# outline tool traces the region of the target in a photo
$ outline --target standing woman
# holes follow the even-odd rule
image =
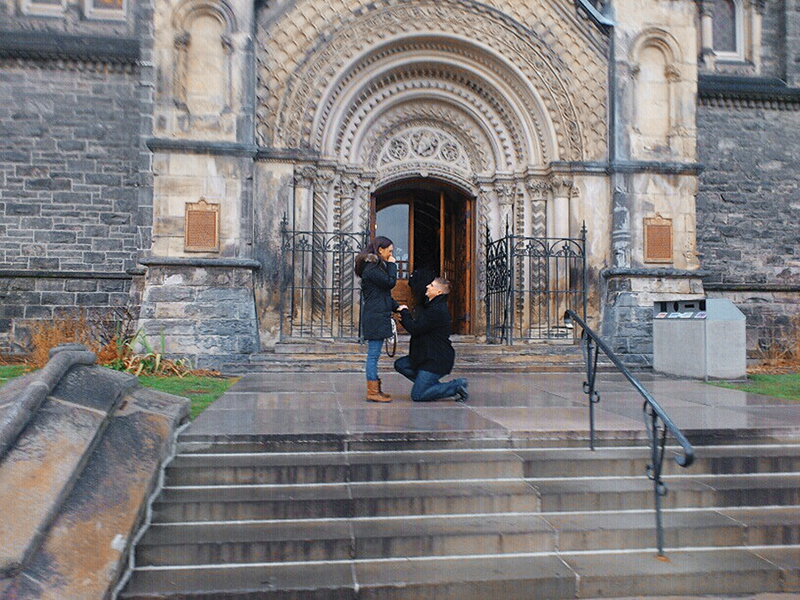
[[[393,242],[386,237],[378,236],[368,243],[365,249],[356,257],[355,272],[361,279],[361,288],[362,302],[360,324],[360,336],[367,341],[368,345],[366,362],[367,400],[375,402],[391,402],[391,396],[382,392],[380,379],[378,377],[378,363],[384,340],[392,335],[391,321],[393,312],[397,311],[398,303],[391,297],[391,291],[397,282],[397,269],[396,260],[393,255]]]

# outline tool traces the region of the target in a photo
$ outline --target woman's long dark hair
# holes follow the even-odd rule
[[[357,256],[355,260],[355,272],[357,276],[361,277],[367,260],[368,255],[373,254],[377,256],[378,254],[378,249],[384,249],[393,245],[393,242],[388,238],[384,236],[377,236],[369,242],[363,250]]]

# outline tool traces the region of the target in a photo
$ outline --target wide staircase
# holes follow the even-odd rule
[[[582,441],[520,439],[431,440],[422,435],[404,440],[308,438],[180,438],[180,450],[166,472],[165,485],[152,506],[152,522],[135,549],[135,568],[120,598],[280,598],[504,599],[678,596],[733,596],[764,593],[800,594],[800,444],[797,440],[753,439],[743,441],[730,431],[695,441],[697,461],[686,471],[669,458],[664,462],[668,494],[663,497],[664,557],[656,551],[653,484],[646,476],[650,448],[624,438],[591,452]]]
[[[482,343],[472,336],[454,336],[452,341],[456,352],[455,370],[462,373],[481,372],[581,372],[586,368],[580,344],[570,339],[557,339],[546,342],[529,342],[519,341],[512,346]],[[354,372],[363,370],[367,345],[349,342],[319,340],[312,342],[295,341],[274,345],[269,352],[256,353],[250,356],[248,362],[223,365],[225,373],[280,372]],[[396,350],[397,358],[408,353],[408,335],[400,335]],[[389,369],[392,362],[384,357],[381,365]],[[601,367],[606,367],[609,363],[604,357],[600,359]]]

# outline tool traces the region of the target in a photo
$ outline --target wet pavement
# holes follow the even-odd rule
[[[581,439],[589,436],[589,412],[587,398],[583,391],[584,376],[579,373],[453,373],[453,377],[468,377],[470,395],[467,402],[440,401],[432,403],[413,403],[409,396],[411,384],[397,373],[382,372],[383,390],[393,395],[393,402],[384,404],[366,402],[364,373],[262,373],[246,375],[198,417],[185,432],[197,436],[261,435],[330,435],[348,437],[382,434],[434,433],[451,437],[479,438],[566,436]],[[635,375],[677,425],[688,435],[715,430],[747,430],[756,435],[792,435],[800,433],[800,403],[718,387],[696,380],[681,379],[643,372]],[[594,414],[598,439],[621,437],[646,438],[642,409],[643,399],[622,374],[600,372],[595,386],[601,397]]]

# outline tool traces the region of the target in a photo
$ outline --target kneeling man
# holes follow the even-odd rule
[[[463,402],[468,398],[468,383],[466,379],[457,379],[446,382],[440,382],[440,378],[450,373],[454,363],[455,353],[449,338],[450,334],[450,316],[447,305],[447,297],[450,291],[450,284],[446,279],[438,277],[427,285],[425,293],[426,299],[413,316],[406,306],[400,307],[401,323],[411,336],[409,355],[399,358],[394,365],[396,370],[414,383],[411,393],[412,400],[416,402],[432,401],[445,398]]]

